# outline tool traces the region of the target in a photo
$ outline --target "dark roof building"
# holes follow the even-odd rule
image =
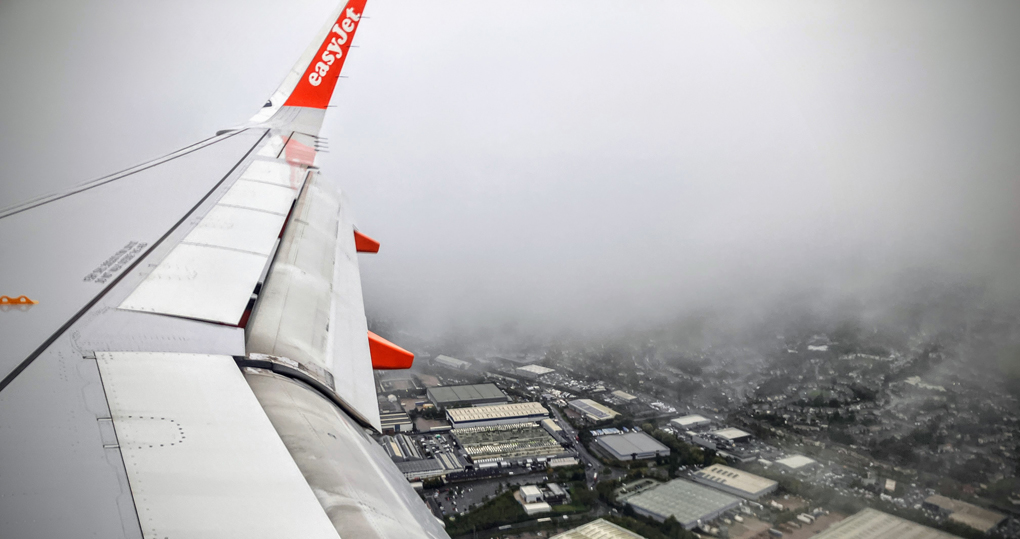
[[[497,387],[493,383],[468,385],[431,387],[427,389],[427,399],[440,408],[504,403],[509,401],[508,397]]]
[[[622,461],[654,458],[658,456],[668,456],[670,452],[669,448],[650,436],[642,432],[632,432],[624,434],[617,434],[601,436],[596,439],[596,444],[615,458]]]

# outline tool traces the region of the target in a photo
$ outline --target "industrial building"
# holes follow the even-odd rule
[[[675,479],[649,490],[644,491],[626,499],[626,503],[637,513],[661,522],[673,516],[685,529],[692,529],[716,518],[728,511],[739,507],[742,503],[741,499],[708,487],[681,479]]]
[[[514,369],[516,374],[522,377],[532,379],[537,379],[547,374],[555,372],[555,369],[550,368],[538,365],[528,365]]]
[[[794,472],[808,471],[814,468],[818,464],[815,460],[805,456],[799,455],[794,455],[782,459],[776,460],[775,464],[789,471]]]
[[[477,427],[453,430],[452,434],[465,453],[476,464],[491,461],[505,461],[510,459],[543,458],[555,456],[564,452],[562,446],[541,427],[533,423],[522,423],[487,427]]]
[[[669,456],[670,449],[654,438],[642,432],[628,432],[630,433],[601,436],[596,439],[595,444],[614,458],[621,461],[649,459],[658,456]]]
[[[433,477],[440,477],[452,473],[461,471],[465,468],[463,462],[453,453],[444,452],[438,454],[433,458],[395,462],[397,467],[409,481],[414,481],[427,479]]]
[[[813,539],[960,539],[956,536],[869,508],[861,511],[852,516],[833,525],[815,536]]]
[[[432,387],[427,389],[426,394],[429,401],[439,408],[445,408],[505,403],[510,400],[498,387],[491,383],[483,384]]]
[[[520,495],[524,503],[535,503],[543,500],[541,489],[535,485],[524,485],[519,489]]]
[[[384,433],[398,433],[411,432],[413,429],[413,424],[407,413],[403,412],[380,412],[381,430]]]
[[[696,472],[693,476],[694,481],[743,498],[755,500],[766,494],[775,491],[778,487],[778,482],[723,465],[713,465]]]
[[[442,355],[440,355],[432,359],[432,364],[456,370],[467,370],[471,365],[470,363],[453,357]]]
[[[673,419],[670,423],[673,427],[682,431],[691,430],[711,425],[711,420],[700,415],[692,414]]]
[[[423,458],[416,444],[410,438],[403,434],[398,434],[394,436],[382,436],[378,441],[393,461],[415,460],[419,460]]]
[[[937,513],[951,521],[971,527],[984,533],[988,533],[998,527],[1007,518],[1003,514],[985,509],[969,503],[938,495],[934,495],[925,499],[923,503],[924,508]]]
[[[539,403],[531,402],[522,402],[487,406],[447,409],[447,416],[454,429],[473,427],[490,426],[528,422],[538,422],[549,416],[549,411]]]
[[[633,402],[637,400],[637,397],[631,394],[625,392],[621,390],[616,390],[612,392],[611,391],[611,395],[622,402],[628,404]]]
[[[605,406],[590,399],[577,399],[568,402],[568,407],[581,414],[590,421],[595,422],[604,421],[620,415],[617,412]]]
[[[751,440],[752,434],[736,428],[726,428],[711,432],[710,434],[721,439],[733,444],[746,442]]]
[[[568,531],[554,536],[550,539],[643,539],[641,536],[610,522],[600,518]]]

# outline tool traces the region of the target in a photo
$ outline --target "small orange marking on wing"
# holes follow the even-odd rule
[[[0,296],[0,305],[34,305],[39,302],[32,300],[26,296],[22,295],[14,298],[4,295]]]

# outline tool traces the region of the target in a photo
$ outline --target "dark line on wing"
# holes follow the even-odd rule
[[[39,347],[34,351],[4,378],[0,383],[0,393],[22,372],[56,340],[62,335],[82,316],[87,312],[115,286],[144,260],[183,223],[201,206],[250,155],[270,131],[266,130],[263,134],[220,180],[203,197],[157,240],[147,249],[143,255],[136,258],[134,262],[101,291],[88,303],[55,332]]]
[[[22,205],[17,205],[0,211],[0,219],[6,218],[31,209],[104,185],[108,183],[129,177],[137,173],[170,161],[211,145],[206,143],[218,136],[214,136],[167,154],[140,165],[136,165],[79,185],[61,194],[55,194],[45,195],[27,202]],[[243,131],[230,132],[221,139],[212,143],[217,143],[227,139]]]

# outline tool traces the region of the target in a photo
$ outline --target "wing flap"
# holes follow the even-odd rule
[[[117,437],[145,537],[239,537],[262,538],[294,537],[339,539],[335,529],[231,357],[206,355],[114,352],[96,354]]]

